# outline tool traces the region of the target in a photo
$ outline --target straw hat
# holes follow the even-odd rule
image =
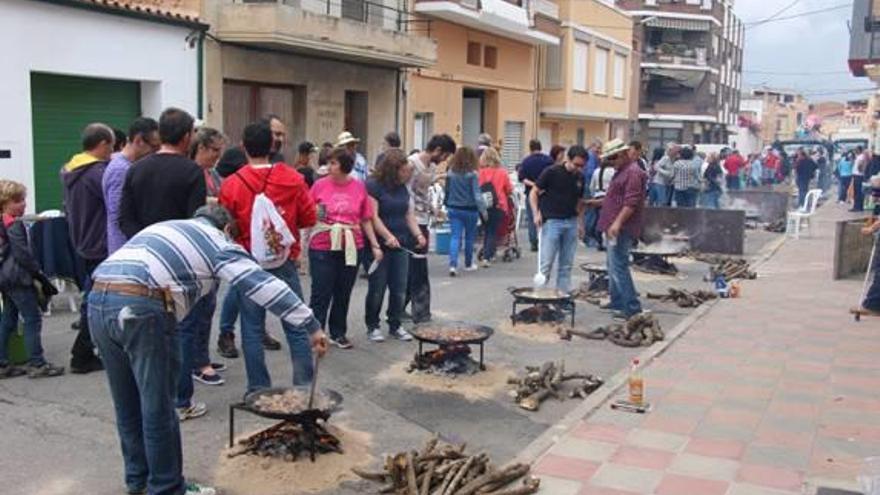
[[[608,142],[603,146],[601,155],[601,159],[606,159],[619,153],[627,150],[628,148],[625,142],[620,139],[615,139]]]
[[[339,147],[345,146],[351,143],[359,143],[361,139],[355,138],[350,132],[346,131],[338,135],[336,146]]]

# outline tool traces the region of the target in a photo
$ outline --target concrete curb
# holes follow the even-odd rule
[[[532,464],[538,460],[547,450],[560,441],[561,437],[570,431],[582,420],[602,406],[618,393],[628,382],[629,369],[625,368],[609,378],[602,387],[540,435],[521,451],[512,462],[518,462]],[[640,369],[645,368],[687,332],[693,325],[707,314],[720,301],[716,299],[705,303],[700,306],[675,326],[671,331],[667,331],[665,340],[646,349],[637,356],[640,362]],[[766,247],[751,259],[753,268],[759,267],[768,261],[785,243],[787,237],[783,237]]]

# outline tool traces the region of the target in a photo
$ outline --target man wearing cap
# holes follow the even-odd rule
[[[584,224],[581,220],[584,210],[585,183],[583,170],[588,158],[587,150],[583,146],[575,145],[568,149],[568,159],[564,164],[554,165],[544,170],[532,188],[529,198],[535,224],[540,230],[540,272],[549,280],[554,261],[558,258],[556,289],[568,293],[571,288],[571,271],[575,255],[578,238],[583,237]]]
[[[647,176],[630,156],[626,144],[618,138],[604,145],[602,159],[610,162],[617,172],[608,186],[605,198],[587,201],[592,206],[602,205],[597,228],[605,233],[607,248],[607,265],[609,280],[610,308],[615,311],[615,317],[626,319],[642,311],[630,270],[630,250],[641,233],[646,192]]]
[[[360,139],[353,136],[351,132],[346,131],[339,134],[336,145],[336,147],[344,147],[354,156],[355,160],[354,166],[350,175],[352,177],[365,182],[369,174],[369,171],[366,159],[357,149],[360,142]]]

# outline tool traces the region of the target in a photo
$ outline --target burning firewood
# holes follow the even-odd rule
[[[510,394],[521,408],[531,411],[537,411],[541,403],[549,398],[563,399],[565,395],[562,383],[577,380],[582,380],[573,388],[569,387],[568,397],[573,398],[577,397],[584,398],[601,386],[605,382],[600,378],[589,374],[577,373],[566,373],[564,362],[546,362],[540,367],[527,366],[525,374],[521,376],[509,378],[507,383],[517,387]]]
[[[676,265],[668,261],[662,256],[655,254],[645,254],[633,253],[633,268],[646,273],[664,275],[678,275],[678,270]]]
[[[540,480],[527,476],[530,469],[526,464],[515,464],[502,468],[493,467],[487,454],[469,455],[465,453],[466,445],[454,446],[446,444],[440,446],[438,439],[434,437],[428,441],[422,450],[399,453],[387,458],[382,472],[368,472],[358,469],[352,469],[355,474],[366,480],[385,484],[379,492],[397,495],[528,495],[538,492]],[[522,486],[511,488],[505,488],[520,478],[524,478]]]
[[[699,290],[693,292],[682,289],[669,288],[666,294],[647,293],[647,298],[652,299],[656,299],[665,302],[671,302],[675,303],[682,308],[687,308],[698,307],[705,301],[716,299],[717,295],[711,291]]]
[[[239,441],[240,449],[226,455],[231,458],[246,454],[250,454],[265,457],[276,457],[292,462],[297,460],[303,454],[309,453],[312,445],[311,440],[314,436],[314,445],[317,453],[343,453],[340,440],[325,429],[323,425],[316,423],[314,431],[307,432],[298,424],[288,421],[283,421]]]
[[[480,364],[471,358],[471,350],[468,344],[450,344],[442,345],[436,349],[415,354],[407,370],[410,373],[418,371],[443,375],[471,375],[480,371]]]
[[[781,219],[776,221],[768,223],[764,226],[764,230],[769,232],[778,233],[785,233],[787,225],[786,224],[786,219]]]

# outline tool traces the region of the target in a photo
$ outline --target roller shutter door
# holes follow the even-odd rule
[[[34,182],[37,212],[61,208],[63,196],[59,173],[62,166],[74,154],[81,150],[80,134],[84,126],[93,122],[103,122],[126,133],[133,119],[140,115],[140,84],[136,82],[36,73],[31,73],[32,126],[34,158]]]

